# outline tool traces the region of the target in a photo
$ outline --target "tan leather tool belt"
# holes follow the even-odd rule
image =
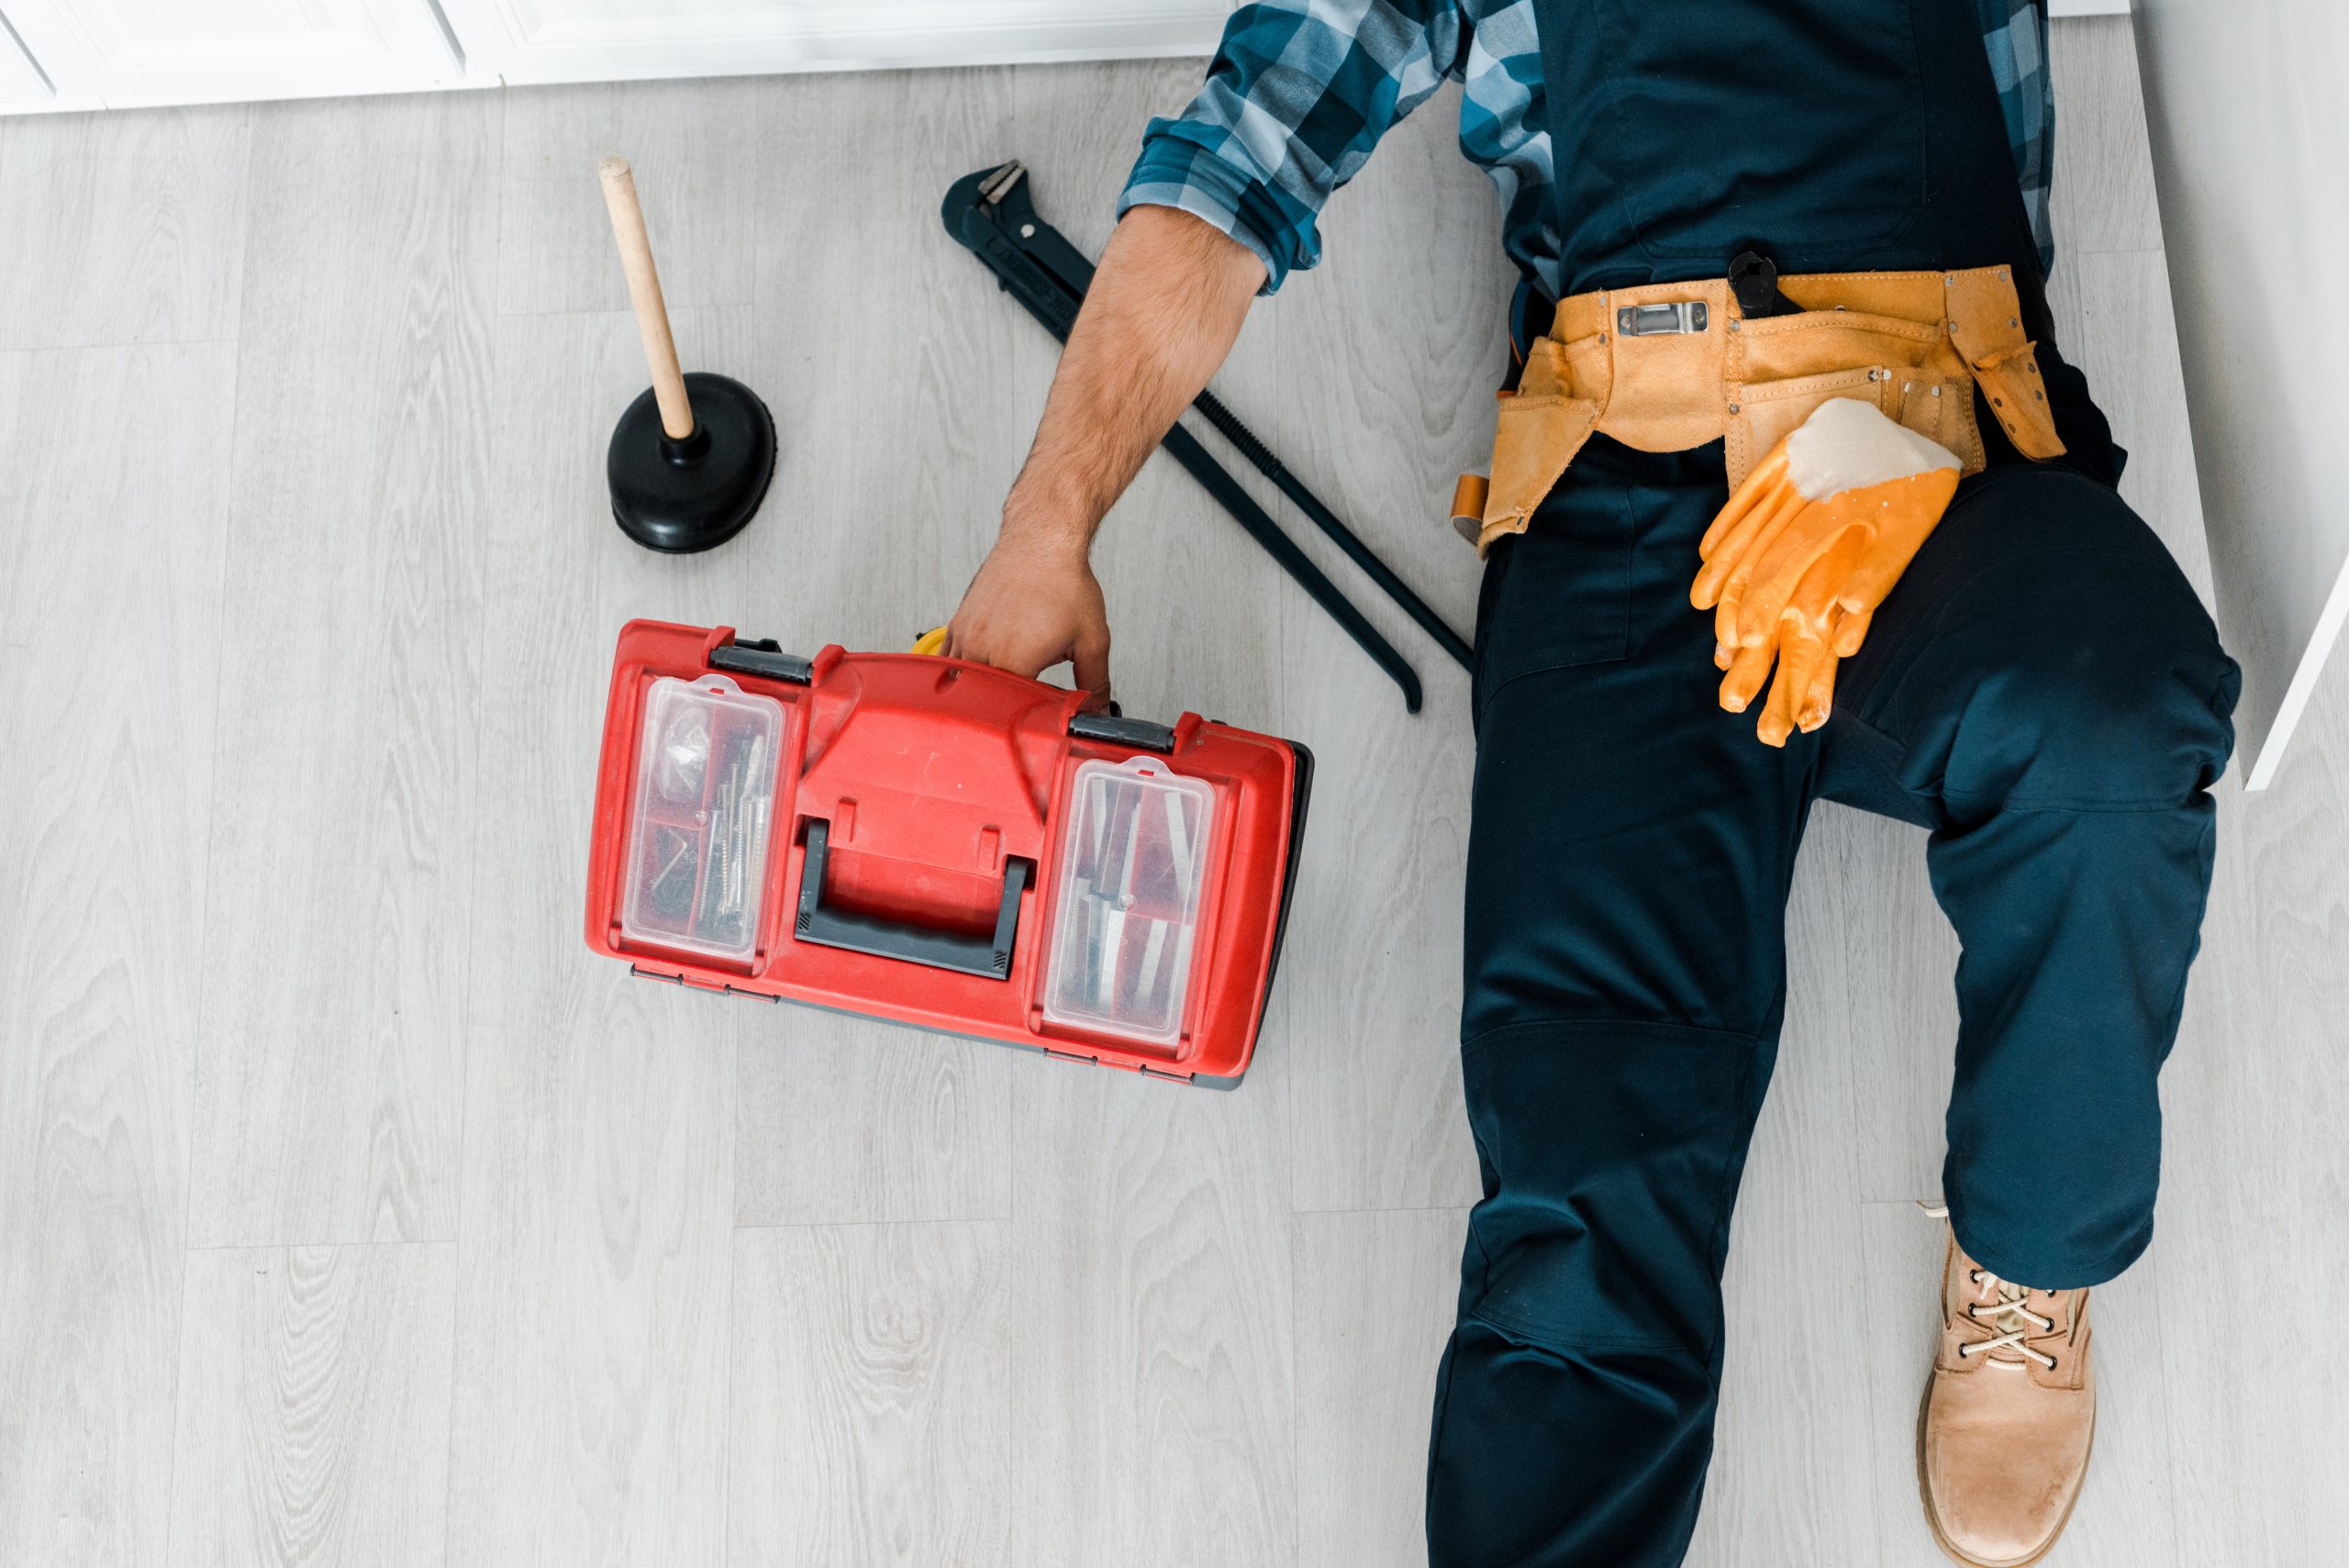
[[[1986,461],[1972,394],[1976,385],[2017,450],[2040,461],[2063,453],[2009,268],[1995,267],[1964,271],[1811,274],[1781,277],[1778,289],[1798,312],[1745,319],[1725,279],[1650,285],[1574,295],[1559,306],[1549,335],[1532,344],[1516,392],[1501,394],[1489,484],[1464,475],[1454,500],[1455,525],[1483,550],[1500,534],[1520,531],[1594,430],[1642,451],[1679,451],[1724,438],[1729,484],[1733,489],[1760,458],[1828,399],[1858,397],[1956,453],[1971,474]]]

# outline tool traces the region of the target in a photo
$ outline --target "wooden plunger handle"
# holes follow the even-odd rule
[[[695,425],[631,171],[624,157],[605,157],[598,165],[601,182],[648,362],[664,434],[679,441],[694,434]]]

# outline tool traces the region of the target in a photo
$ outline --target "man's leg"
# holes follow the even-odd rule
[[[1467,885],[1463,1074],[1485,1185],[1465,1244],[1459,1317],[1439,1374],[1428,1477],[1428,1538],[1432,1568],[1660,1568],[1681,1561],[1696,1516],[1709,1450],[1723,1329],[1719,1287],[1734,1193],[1770,1069],[1783,1006],[1783,912],[1816,749],[1762,747],[1746,717],[1716,707],[1709,621],[1687,604],[1698,539],[1724,495],[1719,456],[1642,457],[1595,440],[1523,538],[1499,547],[1480,615],[1479,742]]]
[[[1820,794],[1927,824],[1932,883],[1964,946],[1956,981],[1961,1017],[1943,1188],[1958,1239],[1974,1259],[1999,1275],[2054,1289],[2098,1284],[2125,1269],[2149,1241],[2158,1164],[2157,1071],[2174,1040],[2210,880],[2214,840],[2211,785],[2229,757],[2237,673],[2193,591],[2157,539],[2110,489],[2060,466],[2003,468],[1968,483],[1883,610],[1865,649],[1843,667],[1835,713],[1824,730]]]
[[[1821,793],[1925,822],[1934,890],[1964,942],[1957,979],[1961,1020],[1943,1182],[1955,1236],[1941,1284],[1945,1321],[1920,1424],[1919,1459],[1929,1523],[1952,1557],[1986,1565],[2036,1562],[2062,1530],[2085,1475],[2096,1419],[2085,1289],[2125,1269],[2149,1240],[2160,1150],[2156,1073],[2174,1040],[2211,871],[2213,783],[2227,758],[2236,674],[2195,596],[2158,541],[2109,488],[2061,468],[2006,468],[1970,485],[1920,554],[1852,666],[1822,746]]]

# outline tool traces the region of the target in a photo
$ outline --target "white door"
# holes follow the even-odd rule
[[[0,114],[63,107],[48,83],[23,51],[13,33],[4,26],[0,26]]]
[[[412,90],[456,84],[464,73],[429,0],[0,0],[0,10],[60,97],[108,106],[177,104]]]
[[[441,0],[473,72],[517,83],[767,72],[784,71],[1211,53],[1230,9],[1227,0]]]
[[[2137,34],[2167,261],[2176,305],[2221,633],[2246,674],[2237,726],[2250,789],[2269,783],[2349,612],[2349,490],[2343,478],[2344,428],[2349,428],[2349,321],[2332,296],[2349,245],[2349,17],[2342,0],[2138,0]]]
[[[59,92],[25,50],[4,15],[0,15],[0,114],[65,110],[89,110],[105,106],[95,96]]]

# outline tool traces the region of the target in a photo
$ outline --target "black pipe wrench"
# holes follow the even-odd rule
[[[987,264],[1003,288],[1061,341],[1065,342],[1093,276],[1093,264],[1058,232],[1036,216],[1020,161],[1015,161],[966,175],[950,187],[941,212],[949,233]],[[1177,423],[1161,443],[1401,688],[1408,712],[1421,708],[1421,684],[1411,666],[1191,434]],[[1321,506],[1210,395],[1203,393],[1194,406],[1318,522],[1464,665],[1469,649]]]

